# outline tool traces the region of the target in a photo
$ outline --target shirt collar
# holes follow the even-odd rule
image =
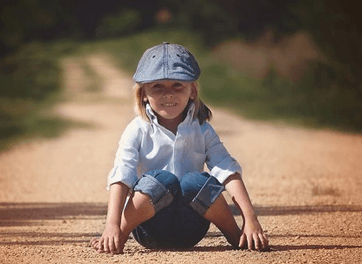
[[[183,122],[181,123],[188,123],[192,122],[195,110],[195,106],[194,103],[190,103],[187,107],[188,107],[187,115]],[[149,103],[146,106],[146,114],[151,122],[152,123],[159,124],[158,121],[156,114],[154,112],[151,107]]]

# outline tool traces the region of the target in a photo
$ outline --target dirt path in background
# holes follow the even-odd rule
[[[56,109],[60,114],[71,119],[93,124],[92,128],[74,129],[58,139],[23,143],[0,155],[0,263],[240,263],[362,263],[362,136],[323,131],[308,130],[248,121],[230,114],[220,109],[212,108],[214,115],[212,123],[231,153],[243,164],[245,181],[260,220],[270,239],[271,248],[269,252],[236,251],[232,249],[213,225],[207,236],[194,249],[179,251],[164,251],[146,250],[130,238],[126,245],[125,254],[115,256],[99,255],[87,246],[90,238],[101,234],[104,228],[108,193],[105,189],[106,177],[111,167],[121,132],[134,116],[131,92],[132,83],[129,77],[113,66],[110,57],[97,54],[86,58],[69,58],[64,61],[64,84],[69,100]],[[96,81],[90,79],[83,67],[85,63],[98,74],[98,80],[102,89],[98,92],[86,90],[87,86]],[[241,222],[240,215],[235,215]]]

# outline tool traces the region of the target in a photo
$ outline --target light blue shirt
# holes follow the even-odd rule
[[[152,122],[148,122],[140,117],[136,117],[126,128],[121,137],[115,159],[113,168],[108,175],[107,186],[107,190],[112,183],[121,182],[131,188],[140,177],[145,173],[152,170],[165,170],[174,174],[179,178],[189,172],[200,172],[204,170],[204,166],[206,163],[211,175],[215,177],[222,183],[231,175],[237,172],[241,173],[241,168],[237,161],[230,155],[219,138],[212,126],[207,121],[200,125],[197,118],[193,118],[194,110],[194,105],[191,106],[185,119],[178,127],[176,135],[158,123],[157,118],[148,104],[145,111]]]

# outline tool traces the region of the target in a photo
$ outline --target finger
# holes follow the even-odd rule
[[[101,249],[99,243],[100,242],[96,242],[93,246],[94,249],[98,251]]]
[[[115,249],[115,253],[118,254],[122,253],[120,251],[120,241],[119,237],[116,237],[114,240]]]
[[[104,253],[105,251],[103,249],[104,239],[105,238],[101,237],[96,245],[95,244],[98,253]]]
[[[103,247],[104,239],[105,238],[101,237],[98,242],[98,251],[103,251]]]
[[[100,253],[105,253],[105,250],[104,252],[103,247],[98,247],[98,248],[97,252]]]
[[[245,234],[242,234],[239,242],[239,248],[244,249],[246,248],[246,238]]]
[[[96,243],[96,239],[94,238],[92,238],[89,243],[90,246],[94,248],[94,244]]]
[[[109,238],[108,237],[104,239],[103,249],[107,254],[109,251]]]
[[[256,234],[254,234],[253,237],[254,245],[254,249],[256,250],[260,250],[261,248],[261,242],[258,235]]]
[[[90,246],[94,249],[98,250],[99,240],[95,239],[90,242]]]
[[[268,247],[269,242],[266,234],[262,233],[264,234],[261,234],[261,238],[263,249],[267,249]]]
[[[248,249],[251,250],[253,249],[253,236],[248,235],[250,236],[247,237]]]
[[[258,236],[260,241],[261,246],[260,244],[260,249],[258,250],[263,250],[266,246],[266,242],[264,237],[263,234],[259,234]]]
[[[111,254],[114,254],[115,252],[115,245],[114,241],[115,239],[114,238],[110,238],[109,241],[109,249]]]

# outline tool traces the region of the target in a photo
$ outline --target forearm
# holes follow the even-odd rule
[[[268,246],[268,239],[264,233],[255,213],[247,191],[239,173],[235,173],[228,178],[225,182],[225,187],[228,192],[231,196],[234,203],[240,211],[244,219],[242,234],[240,238],[239,247],[244,248],[260,250],[265,250]]]
[[[100,239],[93,238],[91,241],[91,246],[100,253],[104,253],[105,252],[115,254],[122,253],[125,241],[121,241],[121,232],[120,228],[121,222],[121,218],[123,210],[128,193],[128,187],[121,183],[115,183],[110,186],[110,191],[109,196],[107,218],[105,230],[104,230],[102,235]]]
[[[250,219],[255,219],[256,215],[251,202],[249,195],[239,173],[234,173],[236,174],[231,175],[225,182],[224,184],[227,191],[230,195],[234,203],[238,209],[239,209],[243,216],[245,220]]]
[[[118,226],[120,226],[122,212],[125,205],[126,200],[129,190],[129,189],[125,184],[121,183],[115,183],[110,186],[110,191],[108,205],[107,220],[107,224],[114,224]]]

